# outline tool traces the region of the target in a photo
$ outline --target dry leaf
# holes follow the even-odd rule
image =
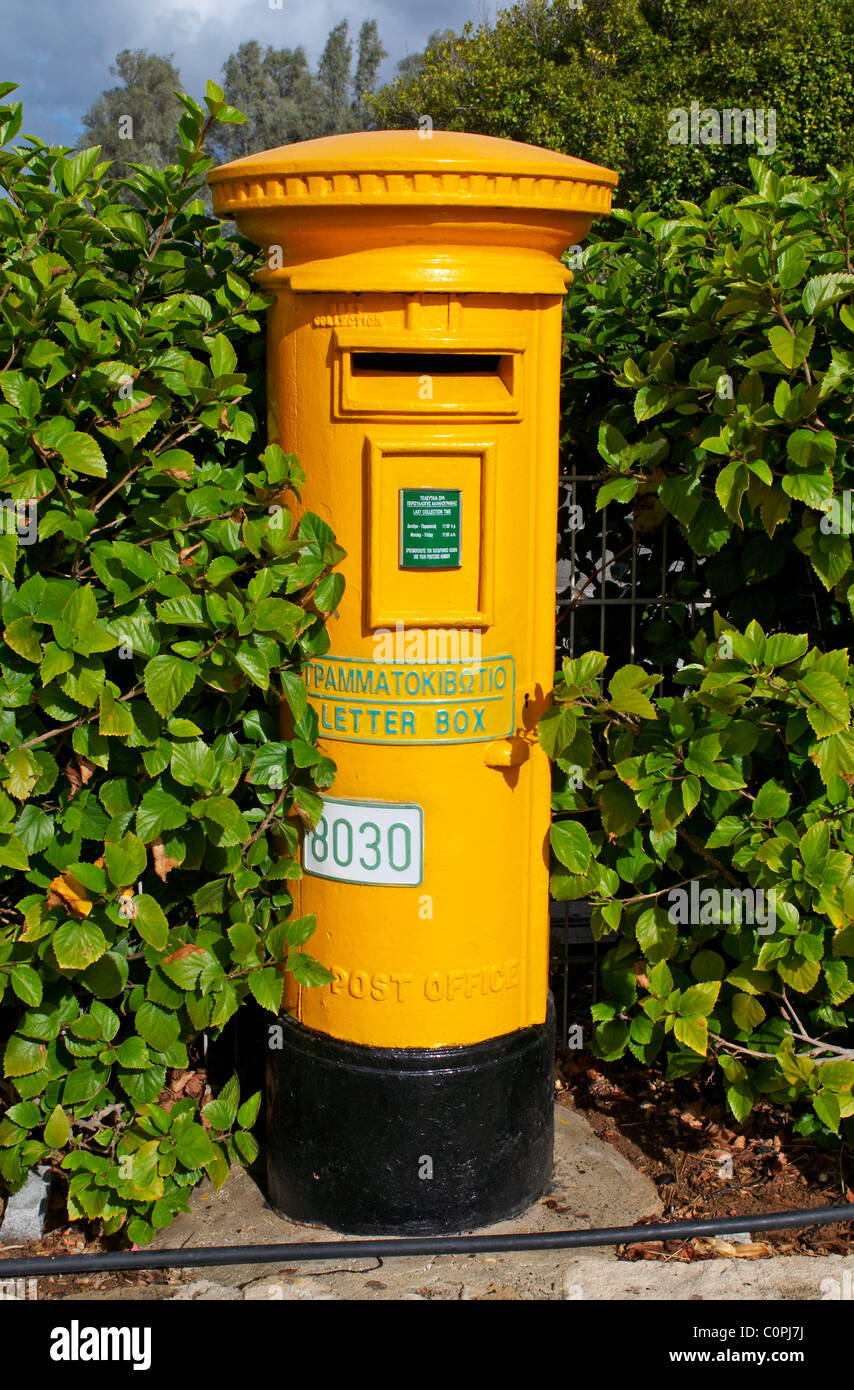
[[[121,420],[150,406],[154,400],[154,395],[148,395],[139,402],[135,403],[126,411],[122,412],[119,418]]]
[[[770,1257],[774,1252],[771,1246],[763,1242],[736,1242],[716,1237],[697,1239],[695,1245],[698,1251],[715,1255],[716,1257],[754,1259]]]
[[[648,978],[645,972],[645,963],[641,960],[636,960],[633,965],[633,970],[637,984],[642,988],[648,990],[649,986]]]
[[[65,772],[71,788],[72,798],[91,778],[95,769],[95,764],[85,757],[77,755],[76,760],[77,766],[70,765],[66,767]]]
[[[151,843],[154,871],[161,880],[165,882],[171,870],[178,866],[179,861],[170,857],[166,852],[163,845],[162,838],[159,837]]]
[[[182,946],[159,962],[160,966],[164,966],[177,960],[184,959],[195,953],[205,953],[205,948],[191,943]]]
[[[680,1121],[694,1129],[701,1129],[703,1126],[703,1120],[696,1115],[694,1106],[688,1106],[680,1115]]]
[[[86,896],[87,890],[71,875],[67,873],[54,878],[51,882],[48,897],[48,905],[52,907],[57,906],[63,906],[76,917],[85,918],[91,912],[93,904]]]

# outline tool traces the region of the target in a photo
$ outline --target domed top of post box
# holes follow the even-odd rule
[[[563,251],[586,234],[594,217],[609,213],[616,173],[586,161],[522,143],[460,132],[396,130],[355,133],[296,143],[234,161],[209,172],[215,213],[234,219],[244,234],[265,248],[269,267],[258,276],[266,286],[286,281],[296,290],[449,292],[562,293],[570,275],[559,259]]]

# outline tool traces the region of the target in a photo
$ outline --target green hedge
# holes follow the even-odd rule
[[[14,147],[21,106],[0,104],[0,491],[6,499],[0,543],[0,1034],[2,1044],[0,1183],[14,1191],[37,1162],[59,1164],[69,1178],[68,1212],[142,1244],[186,1205],[187,1191],[206,1174],[221,1185],[232,1160],[253,1161],[259,1095],[241,1101],[235,1078],[207,1105],[184,1097],[169,1109],[159,1104],[169,1069],[187,1067],[194,1038],[216,1035],[249,996],[275,1016],[281,1004],[285,969],[310,985],[330,977],[303,949],[315,920],[291,917],[290,882],[299,876],[298,825],[314,825],[335,766],[319,752],[299,666],[306,655],[326,651],[325,617],[339,601],[344,581],[331,571],[342,555],[325,523],[308,513],[295,534],[281,497],[302,479],[297,460],[264,443],[262,297],[249,281],[256,251],[210,217],[203,200],[204,143],[216,120],[241,120],[209,83],[206,109],[185,97],[175,165],[160,172],[138,164],[124,186],[112,179],[96,148],[72,155],[29,138]],[[280,734],[279,709],[283,697],[290,711],[290,738]]]
[[[498,10],[493,20],[467,25],[426,51],[422,65],[368,96],[379,126],[413,128],[429,119],[435,128],[470,131],[544,146],[611,167],[620,173],[619,200],[632,205],[649,198],[655,207],[668,207],[679,197],[703,198],[720,186],[745,180],[749,155],[763,153],[738,124],[731,132],[724,111],[753,112],[756,140],[761,133],[790,170],[821,176],[827,163],[840,164],[854,158],[854,10],[848,0],[750,0],[749,4],[728,0],[525,0]],[[696,130],[689,141],[677,127],[680,111],[687,116],[695,102]],[[707,109],[716,112],[720,128],[702,116]]]
[[[711,1056],[723,1069],[730,1108],[741,1121],[760,1095],[797,1106],[802,1133],[853,1137],[854,985],[854,731],[851,726],[852,678],[848,658],[854,585],[851,525],[854,448],[854,174],[830,171],[824,181],[785,177],[752,160],[755,189],[716,192],[702,207],[683,201],[679,218],[621,212],[622,236],[590,245],[571,293],[564,383],[566,448],[582,457],[600,456],[605,477],[596,504],[634,507],[646,531],[667,530],[670,554],[687,557],[668,622],[656,624],[637,664],[624,665],[603,682],[606,657],[594,652],[564,663],[553,709],[540,724],[540,740],[556,759],[553,892],[560,899],[591,898],[595,933],[610,941],[602,972],[607,998],[595,1007],[594,1049],[606,1059],[630,1052],[646,1063],[666,1049],[670,1076],[695,1071]],[[773,919],[766,921],[769,891],[777,895]],[[709,591],[709,607],[691,607]]]

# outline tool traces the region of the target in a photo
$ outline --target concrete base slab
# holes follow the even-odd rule
[[[194,1301],[245,1300],[290,1301],[440,1300],[449,1301],[811,1299],[850,1297],[852,1262],[844,1257],[775,1257],[760,1260],[720,1259],[692,1263],[615,1260],[613,1247],[584,1251],[553,1251],[476,1255],[439,1255],[379,1261],[340,1257],[316,1264],[226,1266],[176,1272],[173,1283],[70,1295],[76,1302],[109,1299]],[[488,1228],[492,1232],[528,1232],[627,1225],[663,1212],[656,1188],[612,1146],[598,1140],[582,1115],[558,1106],[556,1114],[555,1172],[552,1190],[520,1217]],[[242,1170],[235,1170],[220,1193],[203,1183],[191,1198],[192,1210],[158,1235],[151,1248],[324,1241],[331,1237],[326,1229],[303,1227],[276,1215],[257,1186]]]
[[[809,1301],[850,1299],[854,1259],[841,1255],[815,1256],[784,1256],[754,1259],[728,1258],[706,1259],[689,1263],[684,1262],[595,1260],[587,1253],[569,1256],[564,1265],[565,1297],[576,1300],[671,1301],[805,1300]]]
[[[563,1271],[567,1256],[557,1251],[500,1255],[415,1257],[385,1262],[340,1259],[278,1270],[275,1266],[227,1266],[184,1272],[181,1284],[71,1295],[73,1299],[110,1298],[202,1300],[241,1298],[293,1301],[304,1299],[356,1299],[563,1298]],[[549,1193],[520,1216],[487,1228],[495,1232],[527,1232],[631,1224],[644,1216],[659,1215],[662,1209],[656,1188],[614,1148],[596,1138],[583,1116],[560,1106],[556,1109],[554,1179]],[[319,1241],[335,1238],[324,1228],[306,1227],[277,1216],[248,1174],[236,1168],[219,1194],[206,1182],[192,1194],[192,1214],[184,1214],[156,1237],[150,1249]],[[601,1248],[592,1258],[605,1260],[610,1252]]]

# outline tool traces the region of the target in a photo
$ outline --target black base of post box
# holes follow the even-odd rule
[[[545,1193],[553,1167],[554,1008],[550,997],[546,1023],[475,1044],[439,1049],[374,1048],[336,1039],[306,1028],[289,1017],[280,1018],[282,1047],[268,1054],[268,1196],[275,1209],[297,1222],[325,1225],[343,1233],[373,1235],[452,1233],[485,1225],[516,1215]]]

